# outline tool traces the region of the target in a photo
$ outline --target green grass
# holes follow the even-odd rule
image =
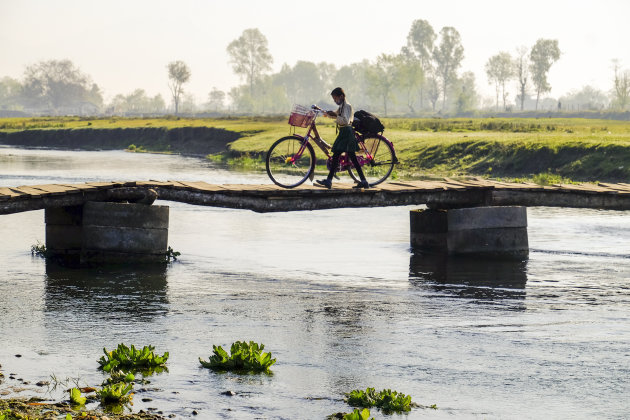
[[[543,183],[578,181],[620,181],[630,178],[630,125],[627,121],[557,118],[494,118],[400,119],[384,119],[386,137],[393,141],[401,163],[395,168],[398,179],[473,176],[531,180]],[[209,156],[211,160],[236,169],[249,170],[264,170],[264,155],[273,142],[293,131],[285,117],[252,117],[215,119],[179,118],[104,118],[53,117],[49,118],[16,118],[0,119],[0,132],[12,132],[25,130],[129,128],[162,127],[169,129],[184,127],[214,127],[236,132],[241,136],[229,144],[227,152]],[[330,120],[320,119],[318,126],[321,136],[332,143],[336,129]],[[318,159],[324,155],[316,148]],[[304,133],[306,129],[298,129],[297,133]]]

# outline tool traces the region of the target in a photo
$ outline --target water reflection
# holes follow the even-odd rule
[[[51,261],[46,263],[45,310],[50,313],[65,313],[74,315],[78,320],[96,317],[102,320],[109,318],[128,321],[149,321],[168,312],[169,303],[167,295],[167,264],[106,266],[95,268],[77,268],[73,269],[61,266]]]
[[[420,287],[427,287],[459,297],[490,300],[497,299],[524,299],[527,279],[526,265],[528,261],[485,259],[477,257],[451,256],[440,254],[430,254],[412,253],[410,259],[410,283]]]

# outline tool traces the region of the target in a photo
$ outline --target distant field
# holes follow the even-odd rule
[[[624,121],[581,119],[520,119],[492,118],[476,119],[461,118],[457,119],[385,119],[385,136],[393,141],[401,162],[396,173],[399,177],[465,176],[472,175],[500,178],[527,178],[542,183],[568,181],[624,181],[630,179],[630,122]],[[259,169],[263,166],[261,158],[274,140],[289,134],[293,130],[287,125],[286,118],[180,119],[100,118],[96,119],[64,117],[60,118],[22,118],[0,119],[0,132],[15,133],[32,130],[125,129],[163,128],[169,130],[187,127],[214,127],[237,133],[239,137],[228,145],[226,151],[210,156],[216,161]],[[322,120],[319,131],[326,140],[333,141],[335,134],[334,125],[328,120]]]

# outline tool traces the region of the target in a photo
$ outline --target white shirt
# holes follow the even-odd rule
[[[353,110],[352,105],[345,101],[337,110],[337,115],[336,121],[339,126],[342,127],[351,125],[353,120]]]

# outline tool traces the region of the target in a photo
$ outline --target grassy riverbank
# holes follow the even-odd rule
[[[473,119],[461,118],[457,119],[385,119],[385,135],[393,141],[401,163],[396,167],[396,176],[403,178],[416,178],[440,176],[478,176],[498,178],[531,179],[543,184],[570,180],[581,181],[624,181],[630,177],[630,123],[626,121],[541,118],[487,118]],[[82,141],[86,148],[125,148],[133,144],[136,151],[149,151],[191,154],[209,154],[212,160],[247,169],[264,169],[264,155],[273,141],[291,132],[284,117],[274,117],[219,119],[191,119],[181,118],[146,119],[108,118],[95,119],[66,117],[62,118],[26,118],[0,119],[0,144],[13,144],[8,139],[32,137],[37,138],[36,146],[45,147],[48,138],[58,141],[73,135],[77,138],[71,146],[78,149]],[[335,134],[334,125],[322,119],[320,131],[323,138],[333,141]],[[215,135],[222,137],[212,148],[206,147]],[[90,138],[97,138],[98,142],[90,146]]]

